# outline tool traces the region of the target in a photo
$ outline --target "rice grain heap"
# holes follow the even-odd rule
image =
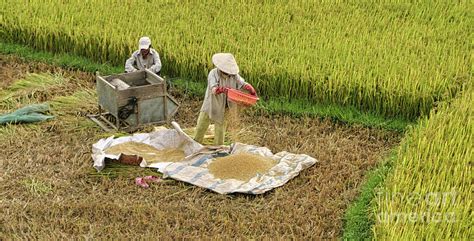
[[[211,174],[220,179],[234,179],[244,181],[248,181],[257,175],[257,173],[263,174],[276,165],[276,161],[272,159],[255,154],[247,153],[239,153],[224,157],[216,158],[208,167]]]
[[[118,155],[122,154],[133,155],[137,155],[143,157],[148,163],[165,162],[177,162],[183,160],[185,157],[184,151],[182,149],[174,148],[168,148],[161,150],[159,150],[152,146],[147,144],[136,142],[127,142],[116,145],[110,147],[105,150],[106,154],[111,154]]]

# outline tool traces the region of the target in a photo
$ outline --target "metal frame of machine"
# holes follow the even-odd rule
[[[105,76],[101,76],[96,72],[96,84],[98,99],[98,107],[99,113],[95,115],[89,115],[88,117],[106,131],[122,130],[130,132],[147,125],[170,123],[171,118],[178,112],[179,104],[167,91],[167,85],[165,80],[156,74],[148,70],[142,70],[131,73],[127,73]],[[110,83],[117,79],[130,86],[127,88],[120,88]]]

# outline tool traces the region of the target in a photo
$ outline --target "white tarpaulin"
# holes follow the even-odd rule
[[[93,152],[94,166],[97,170],[101,170],[104,166],[104,157],[118,159],[118,156],[105,154],[104,150],[110,146],[130,141],[140,142],[151,145],[160,150],[166,148],[175,148],[181,145],[185,148],[185,160],[178,162],[155,163],[150,165],[146,165],[146,160],[143,161],[141,166],[157,168],[159,172],[163,173],[163,177],[167,177],[178,180],[209,189],[221,194],[236,193],[260,194],[272,189],[283,185],[291,179],[298,175],[302,170],[315,164],[317,160],[307,155],[301,154],[293,154],[285,151],[274,154],[266,147],[261,147],[239,143],[235,143],[229,147],[224,147],[216,149],[204,147],[182,132],[178,125],[174,123],[175,130],[171,130],[165,129],[150,133],[138,134],[128,137],[121,137],[113,140],[113,137],[102,139],[93,146]],[[214,161],[216,156],[224,151],[231,155],[244,152],[261,155],[272,159],[276,161],[276,165],[274,166],[265,173],[259,173],[248,181],[242,181],[234,179],[227,179],[223,180],[215,177],[208,171],[208,165]]]
[[[190,156],[203,148],[203,146],[191,138],[183,132],[177,123],[173,122],[174,129],[161,129],[161,130],[149,133],[139,133],[131,136],[127,136],[116,138],[113,136],[106,138],[100,140],[92,146],[92,157],[94,161],[94,168],[100,172],[105,166],[105,158],[119,159],[119,155],[108,154],[104,153],[106,149],[112,146],[128,142],[137,142],[147,144],[152,146],[159,150],[182,147],[184,152],[185,156]],[[154,163],[156,168],[170,164],[168,163]],[[139,166],[145,167],[149,167],[145,158]]]
[[[307,155],[301,154],[294,154],[286,152],[280,152],[274,155],[267,147],[260,147],[238,143],[231,147],[231,154],[246,152],[260,155],[271,158],[277,161],[277,164],[266,173],[258,174],[247,182],[233,179],[226,179],[224,180],[215,178],[209,171],[207,167],[211,162],[215,160],[213,154],[201,154],[184,163],[179,162],[168,165],[162,171],[164,177],[170,177],[174,179],[187,182],[197,186],[203,187],[212,190],[221,194],[233,193],[240,192],[238,193],[260,194],[272,189],[283,185],[291,179],[298,175],[300,171],[311,166],[317,162],[317,160]]]

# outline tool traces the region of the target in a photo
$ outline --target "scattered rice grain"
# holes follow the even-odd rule
[[[220,179],[235,179],[243,181],[248,181],[257,175],[257,173],[264,174],[276,164],[275,160],[255,154],[247,153],[239,153],[224,157],[216,158],[208,167],[211,174]]]
[[[147,144],[136,142],[127,142],[123,143],[109,147],[104,151],[108,154],[118,155],[122,153],[129,155],[137,155],[143,157],[148,163],[165,162],[177,162],[183,160],[185,157],[184,151],[182,149],[174,148],[168,148],[161,150],[159,150],[152,146]]]

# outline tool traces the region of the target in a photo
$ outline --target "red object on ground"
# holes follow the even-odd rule
[[[143,159],[141,156],[135,155],[127,155],[122,153],[119,158],[118,161],[118,162],[123,164],[139,166]]]
[[[249,106],[251,106],[255,104],[259,99],[257,96],[251,95],[240,91],[235,89],[228,89],[227,96],[229,99],[230,100],[237,103],[238,104]]]

